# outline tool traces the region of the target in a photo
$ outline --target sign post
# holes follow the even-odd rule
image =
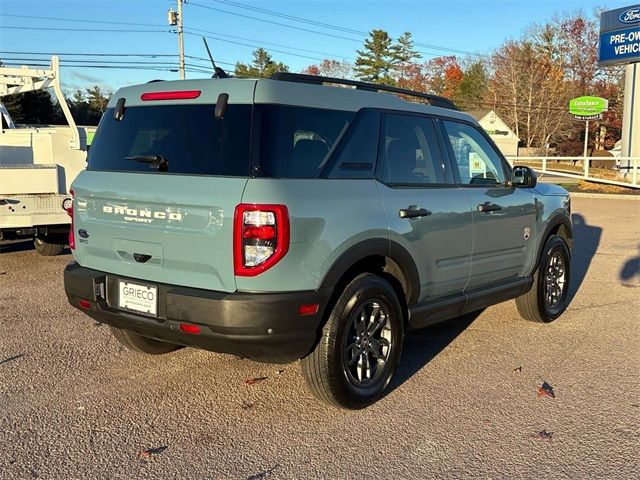
[[[599,60],[601,66],[626,64],[623,112],[622,145],[621,155],[628,157],[640,156],[640,131],[637,127],[640,123],[640,103],[637,92],[640,92],[640,72],[636,72],[637,63],[640,59],[640,4],[603,12],[600,19]],[[627,171],[633,165],[628,159],[625,169]]]

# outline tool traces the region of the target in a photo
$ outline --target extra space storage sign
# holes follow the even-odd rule
[[[600,30],[599,53],[599,63],[602,65],[608,65],[632,63],[640,61],[640,4],[631,6],[605,12],[601,13]]]

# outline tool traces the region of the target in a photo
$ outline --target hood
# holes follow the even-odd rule
[[[554,184],[544,183],[537,183],[535,190],[538,194],[545,196],[568,196],[569,192],[564,188]]]

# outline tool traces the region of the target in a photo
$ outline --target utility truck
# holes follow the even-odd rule
[[[49,69],[27,67],[0,67],[0,114],[2,126],[0,133],[0,241],[33,238],[37,252],[47,256],[60,254],[67,243],[70,224],[70,218],[63,206],[64,201],[70,202],[69,192],[71,183],[79,172],[85,168],[87,153],[87,135],[92,135],[96,128],[77,126],[60,87],[59,58],[53,55]],[[5,96],[39,90],[51,87],[68,125],[40,126],[16,126],[1,101]]]

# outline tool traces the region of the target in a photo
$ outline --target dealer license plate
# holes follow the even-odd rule
[[[119,283],[119,308],[136,312],[152,316],[157,316],[157,287],[137,284],[120,280]]]

